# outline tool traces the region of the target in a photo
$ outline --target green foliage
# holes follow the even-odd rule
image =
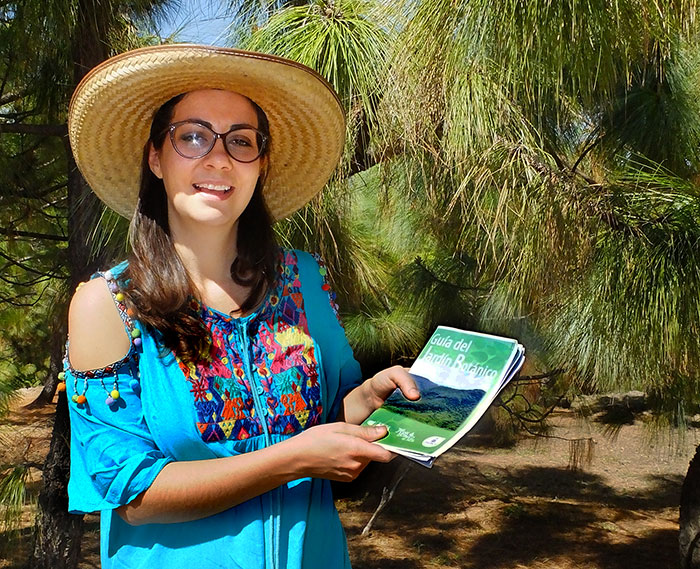
[[[315,0],[308,2],[237,2],[239,46],[291,57],[316,69],[336,88],[348,113],[347,146],[342,166],[322,196],[276,228],[283,243],[320,252],[328,263],[350,339],[367,369],[411,359],[437,323],[519,336],[526,342],[531,362],[541,369],[565,368],[556,390],[643,389],[678,422],[697,405],[698,329],[700,325],[698,197],[700,126],[697,6],[689,0],[662,4],[623,0],[611,4],[596,0],[552,2],[546,0],[375,2],[371,0]],[[68,37],[82,17],[75,2],[25,2],[0,29],[0,52],[19,97],[0,107],[5,121],[61,121],[71,82],[72,45],[60,42],[34,50],[38,37]],[[67,166],[58,143],[23,135],[3,135],[3,209],[18,231],[65,234],[66,204],[60,199]],[[43,311],[65,292],[57,279],[65,276],[65,242],[47,243],[14,236],[0,250],[13,259],[29,258],[48,278],[34,282],[15,265],[8,265],[8,279],[27,281],[17,297]],[[93,23],[97,30],[106,30],[111,51],[157,40],[140,32],[149,2],[107,2]],[[108,213],[93,235],[97,250],[124,247],[126,226]],[[44,342],[43,329],[10,311],[4,318],[26,326],[12,333]],[[42,363],[18,360],[10,375],[30,381],[32,363],[40,372]],[[10,283],[3,283],[0,295],[9,294]],[[51,203],[37,209],[37,198]],[[10,345],[3,335],[2,354]]]
[[[2,514],[0,526],[4,532],[11,532],[17,529],[22,513],[22,508],[28,504],[30,499],[27,493],[27,484],[31,479],[29,467],[22,465],[5,468],[0,477],[0,510]]]
[[[59,140],[20,135],[4,135],[0,140],[0,227],[5,234],[0,244],[0,375],[0,416],[6,411],[9,399],[16,388],[44,383],[48,375],[51,335],[59,318],[64,316],[60,309],[65,292],[67,252],[66,226],[64,217],[67,209],[65,196],[66,180],[64,150]]]
[[[379,81],[388,44],[388,34],[376,17],[377,7],[369,0],[344,0],[334,1],[316,0],[304,5],[289,7],[274,13],[264,25],[253,33],[245,46],[250,49],[285,56],[313,68],[332,84],[350,111],[355,99],[360,99],[364,112],[373,111],[372,98],[379,94]]]
[[[57,340],[52,336],[65,334],[65,308],[68,296],[69,269],[77,254],[68,250],[69,235],[75,230],[74,214],[82,204],[67,194],[70,171],[67,142],[62,137],[69,98],[76,82],[87,69],[76,68],[77,62],[156,42],[159,38],[142,30],[151,25],[164,1],[109,1],[96,4],[67,1],[42,2],[28,0],[3,7],[0,33],[0,134],[0,230],[3,240],[0,245],[0,411],[6,409],[8,398],[16,387],[40,384],[48,378],[50,348]],[[94,229],[91,241],[95,258],[108,251],[124,251],[126,223],[105,212],[104,223]],[[17,132],[1,130],[6,125],[17,128]],[[100,39],[90,46],[91,33]],[[74,249],[83,243],[72,243]]]
[[[315,2],[274,12],[251,35],[251,46],[299,59],[325,73],[346,100],[356,101],[365,118],[364,137],[349,135],[347,157],[372,156],[374,161],[346,162],[344,172],[319,201],[286,225],[283,234],[292,242],[324,251],[342,297],[348,334],[362,360],[378,361],[410,356],[435,324],[444,323],[521,337],[536,368],[566,370],[549,388],[560,391],[642,389],[677,423],[696,408],[700,326],[698,192],[700,126],[697,5],[689,0],[663,4],[625,0],[609,4],[595,0],[562,2],[509,0],[505,2],[428,0],[417,2]],[[362,47],[378,33],[376,50]],[[342,18],[353,19],[354,29],[345,25]],[[350,105],[350,125],[358,115]],[[352,29],[352,41],[339,31]]]
[[[336,2],[316,1],[283,9],[272,14],[245,42],[246,48],[289,57],[314,68],[334,86],[348,112],[348,126],[346,152],[340,172],[331,182],[321,198],[315,200],[289,220],[278,224],[277,229],[282,242],[305,249],[318,251],[330,268],[330,276],[338,292],[347,332],[366,371],[385,366],[387,359],[397,361],[416,355],[426,334],[420,320],[392,289],[391,252],[385,252],[379,243],[386,243],[385,228],[378,230],[376,216],[366,214],[375,212],[376,201],[370,204],[366,198],[372,191],[368,187],[378,188],[378,169],[362,171],[357,162],[366,163],[371,150],[370,138],[377,126],[376,108],[381,94],[381,79],[387,56],[389,34],[377,6],[367,0],[343,0]]]

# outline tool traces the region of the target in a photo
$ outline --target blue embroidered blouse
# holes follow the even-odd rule
[[[167,462],[232,456],[256,450],[283,440],[307,428],[333,419],[345,394],[359,383],[362,377],[337,316],[337,308],[325,278],[325,268],[305,252],[283,250],[277,284],[257,311],[237,319],[200,304],[194,306],[213,335],[213,357],[210,365],[185,365],[171,352],[164,356],[156,334],[128,318],[118,288],[122,264],[105,275],[133,343],[125,358],[102,370],[80,372],[72,369],[66,356],[65,372],[71,417],[71,468],[69,486],[69,508],[72,513],[101,511],[101,556],[103,569],[167,567],[171,569],[259,569],[350,568],[346,539],[335,508],[328,480],[306,478],[297,480],[211,517],[185,523],[130,526],[114,510],[146,490]]]

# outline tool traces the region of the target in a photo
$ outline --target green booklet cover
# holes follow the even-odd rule
[[[419,401],[408,401],[398,390],[388,398],[383,406],[372,413],[362,424],[388,426],[388,435],[377,442],[392,451],[431,467],[435,458],[450,448],[474,426],[509,380],[517,374],[524,361],[524,348],[517,340],[440,326],[436,330],[409,370],[421,393]]]

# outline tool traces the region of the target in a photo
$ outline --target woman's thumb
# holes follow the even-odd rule
[[[384,437],[388,432],[387,427],[383,425],[379,425],[375,426],[361,426],[358,432],[358,436],[368,441],[375,441]]]

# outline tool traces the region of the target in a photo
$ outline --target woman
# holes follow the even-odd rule
[[[72,97],[68,128],[77,164],[94,191],[112,209],[132,219],[130,259],[79,287],[69,309],[69,341],[65,369],[72,427],[69,505],[71,512],[101,511],[102,567],[292,568],[349,566],[345,537],[330,495],[329,480],[353,480],[370,460],[389,461],[392,455],[374,442],[386,431],[358,425],[398,387],[412,400],[420,395],[403,368],[390,368],[363,382],[340,325],[322,267],[309,254],[276,248],[270,222],[293,213],[321,189],[339,160],[344,134],[343,112],[332,89],[312,71],[296,63],[271,56],[203,46],[173,45],[134,50],[101,64],[85,78]]]

